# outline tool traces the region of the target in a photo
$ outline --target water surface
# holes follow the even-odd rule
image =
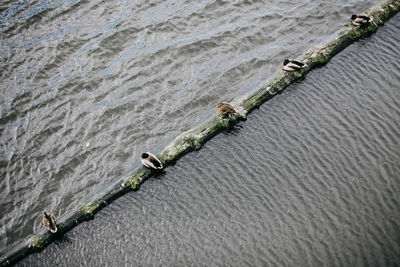
[[[186,155],[173,166],[167,168],[164,175],[145,182],[139,191],[127,194],[99,212],[94,220],[82,223],[66,234],[63,239],[49,246],[40,253],[29,256],[19,265],[62,266],[79,265],[164,266],[398,266],[400,262],[400,136],[400,57],[400,15],[396,15],[374,35],[351,45],[323,67],[310,72],[304,80],[292,86],[250,114],[247,120],[231,130],[212,139],[199,151]]]
[[[197,125],[215,113],[215,102],[228,101],[250,90],[276,70],[284,57],[296,57],[338,30],[353,12],[360,12],[378,1],[312,1],[308,0],[288,1],[188,1],[117,1],[38,0],[34,1],[3,1],[0,5],[0,145],[0,203],[2,207],[0,217],[0,246],[7,247],[41,227],[40,216],[44,210],[52,211],[58,217],[84,203],[86,199],[139,165],[138,155],[145,150],[159,152],[177,135]]]

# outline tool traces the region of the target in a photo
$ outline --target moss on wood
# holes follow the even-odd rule
[[[45,242],[41,236],[39,235],[35,235],[32,237],[31,238],[29,242],[29,248],[40,249],[42,248]]]

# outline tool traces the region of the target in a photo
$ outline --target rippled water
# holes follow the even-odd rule
[[[167,168],[165,175],[148,181],[137,191],[125,195],[98,213],[93,221],[85,222],[66,234],[63,239],[47,247],[43,252],[30,256],[21,263],[45,266],[64,265],[189,266],[397,266],[400,262],[400,157],[400,56],[400,15],[397,15],[374,35],[352,45],[334,58],[325,66],[309,73],[307,77],[260,107],[234,129],[211,140],[199,151],[188,154],[173,166]]]
[[[342,26],[351,13],[363,10],[376,1],[230,1],[62,1],[2,1],[0,9],[1,56],[0,71],[0,173],[1,215],[0,246],[11,245],[41,226],[40,215],[43,210],[51,210],[58,216],[77,206],[89,195],[93,194],[139,164],[138,155],[144,150],[158,152],[177,135],[203,121],[215,112],[215,103],[222,100],[229,101],[254,87],[277,69],[282,58],[298,56],[312,46],[319,43]]]

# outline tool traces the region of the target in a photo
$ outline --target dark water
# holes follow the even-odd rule
[[[374,35],[352,45],[334,58],[325,67],[312,71],[305,79],[263,105],[236,128],[211,140],[200,151],[188,154],[175,165],[167,168],[165,176],[148,180],[139,191],[125,195],[98,213],[93,221],[85,222],[66,234],[64,239],[52,244],[39,254],[32,255],[23,261],[21,265],[53,266],[57,264],[66,266],[77,265],[104,266],[280,266],[398,266],[400,262],[400,126],[400,56],[400,15],[397,15]]]
[[[255,87],[262,80],[270,76],[278,68],[282,58],[298,56],[314,45],[320,43],[341,27],[352,13],[361,11],[378,1],[312,1],[308,0],[288,1],[110,1],[41,0],[37,1],[1,1],[0,6],[0,177],[0,226],[0,246],[6,248],[41,227],[40,216],[43,210],[53,211],[58,217],[82,204],[85,199],[139,165],[138,155],[144,150],[158,152],[180,133],[202,122],[215,112],[215,103],[222,100],[229,101]]]

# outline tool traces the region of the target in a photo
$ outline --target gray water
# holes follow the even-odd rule
[[[20,265],[52,266],[57,265],[68,266],[79,265],[102,266],[192,266],[398,266],[400,262],[400,60],[400,15],[396,15],[374,35],[351,45],[320,69],[313,70],[304,80],[292,86],[250,114],[247,120],[233,129],[212,139],[199,151],[186,155],[173,166],[166,168],[165,174],[145,182],[139,191],[127,194],[99,212],[94,219],[78,226],[40,253],[29,256]]]
[[[288,1],[119,1],[46,1],[35,1],[2,1],[0,5],[0,195],[0,246],[5,249],[42,227],[40,218],[43,210],[52,211],[58,217],[84,203],[86,199],[139,165],[138,155],[145,150],[159,152],[176,136],[202,122],[215,113],[215,102],[228,101],[247,92],[275,72],[284,57],[298,57],[309,48],[324,41],[330,35],[341,28],[351,13],[361,11],[378,1],[312,1],[308,0]]]

